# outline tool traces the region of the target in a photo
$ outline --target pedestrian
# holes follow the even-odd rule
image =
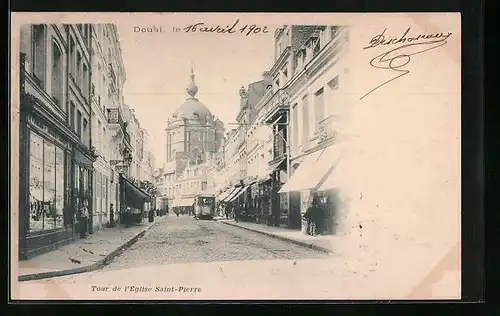
[[[148,217],[149,217],[148,219],[150,223],[154,221],[154,210],[152,209],[150,209],[148,213]]]
[[[110,222],[109,226],[112,227],[116,226],[115,225],[114,220],[114,206],[112,202],[110,205]]]
[[[236,222],[239,222],[239,218],[241,213],[241,209],[239,205],[237,205],[234,209],[234,218]]]
[[[322,233],[324,219],[322,210],[318,196],[314,195],[310,206],[304,215],[307,221],[308,225],[307,234],[314,236],[318,234]]]
[[[86,201],[84,200],[81,207],[80,214],[80,237],[85,239],[87,232],[88,227],[87,229],[88,224],[89,214]]]

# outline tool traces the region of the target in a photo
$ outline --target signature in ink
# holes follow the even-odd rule
[[[419,34],[416,36],[411,37],[407,36],[410,31],[409,27],[401,37],[397,38],[386,39],[385,34],[386,28],[382,33],[377,35],[370,40],[369,45],[363,48],[364,50],[376,47],[380,45],[387,46],[403,43],[405,44],[392,49],[375,57],[370,61],[370,65],[375,68],[387,70],[390,70],[397,73],[397,75],[374,88],[360,98],[360,100],[364,98],[378,89],[387,84],[410,73],[409,69],[403,69],[411,60],[411,56],[423,53],[437,48],[446,44],[448,38],[453,34],[451,33]]]

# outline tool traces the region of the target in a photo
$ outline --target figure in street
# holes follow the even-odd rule
[[[314,236],[318,234],[322,233],[322,226],[324,219],[322,210],[318,196],[314,195],[310,206],[304,215],[305,219],[306,217],[308,227],[307,232],[310,235]]]
[[[80,213],[80,236],[81,238],[85,238],[87,233],[88,227],[87,228],[88,225],[89,213],[86,200],[84,200],[81,206]]]
[[[112,202],[110,205],[110,222],[109,226],[112,227],[116,226],[115,225],[114,220],[114,206]]]

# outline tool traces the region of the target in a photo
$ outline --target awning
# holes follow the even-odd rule
[[[242,189],[243,191],[244,186],[238,186],[240,187],[235,187],[235,188],[224,200],[224,202],[230,202],[232,201],[234,196],[240,192]]]
[[[229,188],[221,193],[221,194],[216,197],[219,201],[223,201],[236,189],[238,188],[232,187],[231,187]]]
[[[310,189],[317,189],[317,187],[321,185],[339,161],[342,147],[337,143],[326,148],[307,155],[303,161],[295,172],[279,191],[279,193],[307,190]]]
[[[148,202],[151,200],[151,196],[149,195],[134,184],[129,180],[126,178],[122,176],[120,176],[121,185],[125,186],[124,187],[124,194],[125,204],[128,204],[132,206],[140,206],[139,204],[143,203]]]
[[[179,207],[192,206],[194,202],[194,198],[177,198],[179,199],[174,199],[171,206],[174,207]]]
[[[319,186],[318,191],[326,191],[326,190],[338,188],[338,187],[340,183],[340,179],[344,173],[344,171],[346,159],[341,159],[332,171],[327,177],[321,185]]]
[[[235,200],[236,199],[248,189],[254,182],[248,184],[243,187],[241,187],[241,189],[230,197],[230,198],[227,199],[228,202],[231,202]]]
[[[268,167],[267,172],[269,174],[273,173],[285,160],[286,159],[282,159],[279,161],[274,163]]]

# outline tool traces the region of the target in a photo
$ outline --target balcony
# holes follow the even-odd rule
[[[263,112],[266,123],[270,123],[276,119],[282,112],[287,112],[289,109],[289,97],[287,93],[282,89],[278,89],[269,100],[265,106]]]

